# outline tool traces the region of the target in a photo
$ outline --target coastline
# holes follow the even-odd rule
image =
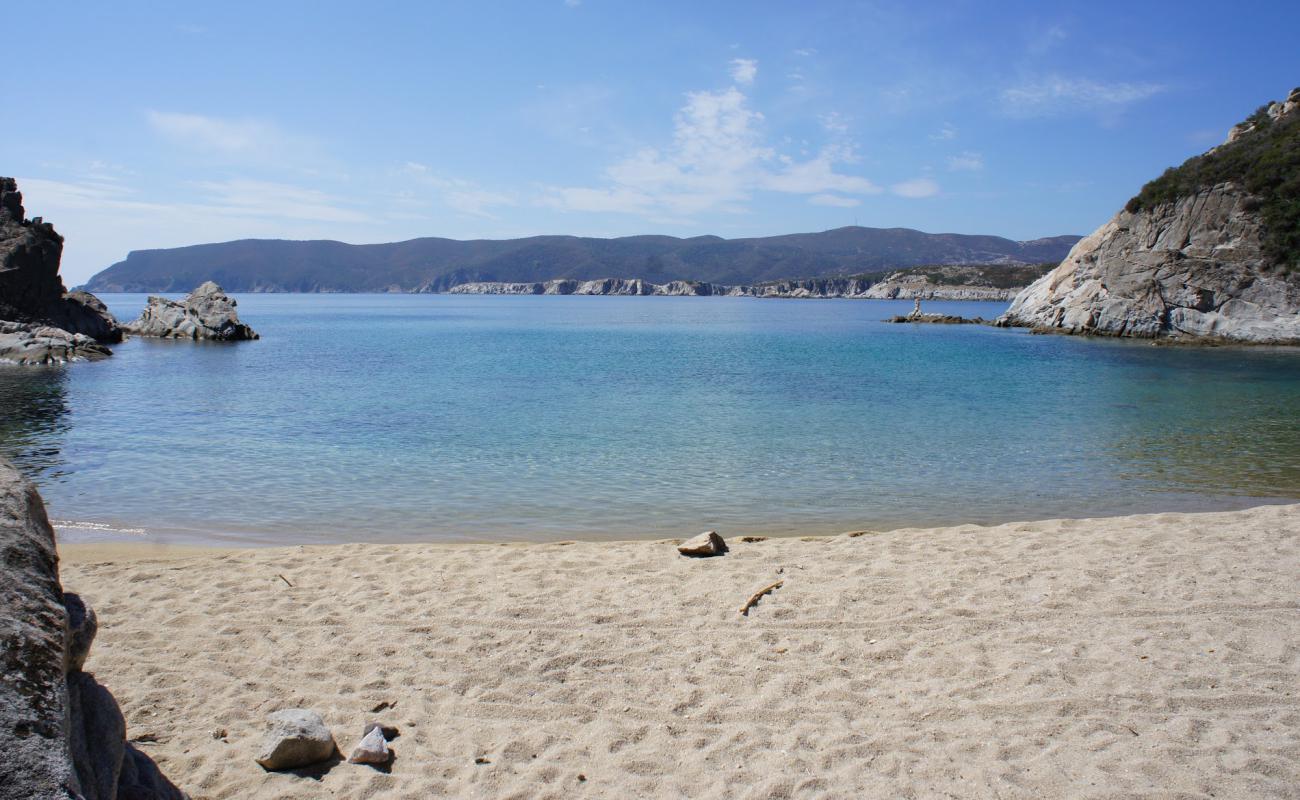
[[[101,631],[87,667],[120,699],[131,737],[192,797],[431,796],[900,796],[1293,796],[1300,779],[1300,613],[1300,503],[1203,514],[1163,514],[740,541],[723,558],[681,558],[668,541],[387,545],[355,544],[239,549],[114,544],[61,545],[63,584],[95,604]],[[389,772],[342,763],[310,776],[264,772],[252,762],[266,712],[299,705],[320,711],[346,755],[371,717],[400,727]],[[744,598],[777,579],[785,583],[745,617],[737,612]]]

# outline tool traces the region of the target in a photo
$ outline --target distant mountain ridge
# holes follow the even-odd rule
[[[248,240],[131,252],[128,257],[93,276],[85,287],[92,292],[185,292],[211,279],[230,292],[441,292],[465,283],[524,283],[554,280],[637,279],[659,283],[690,281],[735,285],[791,278],[838,277],[885,269],[938,264],[1032,264],[1062,260],[1080,236],[1058,236],[1021,242],[995,236],[927,233],[905,228],[878,229],[852,226],[822,232],[727,240],[714,236],[686,238],[647,235],[607,239],[566,236],[540,236],[507,240],[461,240],[425,238],[386,244],[354,245],[333,241]]]

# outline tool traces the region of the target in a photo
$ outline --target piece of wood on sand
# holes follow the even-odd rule
[[[784,580],[779,580],[753,593],[740,608],[740,614],[747,617],[749,610],[755,606],[763,596],[783,586]]]

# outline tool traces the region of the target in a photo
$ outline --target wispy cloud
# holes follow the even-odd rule
[[[1165,87],[1155,83],[1133,83],[1127,82],[1105,83],[1082,78],[1072,78],[1054,75],[1029,81],[1001,91],[1001,100],[1004,110],[1013,116],[1024,117],[1053,116],[1084,112],[1115,111],[1135,102],[1147,99],[1163,91]]]
[[[672,146],[664,148],[645,148],[605,169],[606,185],[593,187],[549,187],[542,201],[547,206],[568,211],[596,211],[653,215],[688,216],[710,211],[745,212],[745,204],[757,191],[803,195],[874,194],[883,191],[870,180],[838,171],[837,167],[857,161],[852,148],[843,144],[826,145],[811,157],[798,159],[780,153],[765,141],[762,128],[764,116],[750,107],[747,96],[735,85],[725,90],[691,92],[675,118]]]
[[[749,85],[753,83],[756,77],[758,70],[758,61],[755,59],[737,58],[730,61],[730,75],[735,82],[741,85]]]
[[[833,207],[858,207],[861,203],[860,199],[829,194],[817,194],[808,198],[809,203],[815,205]]]
[[[939,184],[931,178],[922,177],[894,184],[889,188],[893,194],[907,198],[915,199],[931,197],[939,194],[941,190]]]
[[[981,154],[971,151],[965,151],[957,155],[948,157],[947,162],[949,171],[978,171],[984,169],[984,160]]]
[[[448,207],[465,214],[490,219],[496,219],[489,209],[519,205],[519,199],[513,194],[485,189],[476,183],[465,179],[444,177],[425,164],[413,161],[406,161],[398,172],[415,181],[422,188],[432,190],[437,200]]]
[[[148,121],[153,130],[171,142],[192,149],[212,151],[228,155],[238,155],[255,153],[263,149],[270,143],[280,140],[283,136],[278,129],[268,123],[252,120],[227,120],[195,114],[150,110],[147,114]]]
[[[957,128],[946,122],[937,133],[930,134],[929,138],[934,141],[943,141],[952,140],[956,138],[958,134]]]

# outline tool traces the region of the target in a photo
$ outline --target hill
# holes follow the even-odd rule
[[[717,237],[638,236],[608,239],[561,236],[541,236],[508,240],[461,240],[426,238],[386,244],[353,245],[332,241],[247,240],[136,252],[92,277],[85,288],[101,292],[154,292],[187,291],[209,279],[231,292],[440,292],[461,284],[481,282],[538,282],[559,279],[635,278],[657,283],[685,280],[733,285],[758,283],[792,277],[839,277],[888,269],[937,264],[1031,264],[1060,260],[1080,237],[1060,236],[1021,242],[994,236],[925,233],[907,228],[878,229],[852,226],[823,232],[728,240]]]

